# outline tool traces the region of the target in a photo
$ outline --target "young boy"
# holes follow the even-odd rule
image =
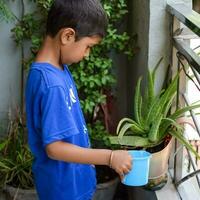
[[[104,36],[106,31],[107,21],[106,15],[101,5],[98,0],[55,0],[48,14],[46,37],[34,63],[31,66],[27,82],[26,91],[26,107],[29,145],[34,156],[33,169],[34,179],[37,192],[40,200],[91,200],[96,186],[95,169],[93,165],[107,165],[113,168],[119,174],[122,180],[124,174],[128,173],[131,168],[131,157],[127,151],[117,150],[113,151],[105,149],[91,149],[89,146],[89,139],[85,121],[81,110],[77,92],[73,79],[68,69],[68,65],[81,61],[84,57],[88,56],[92,47],[100,42]]]

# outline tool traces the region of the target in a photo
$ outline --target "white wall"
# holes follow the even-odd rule
[[[8,116],[8,111],[10,107],[14,104],[19,104],[20,98],[20,48],[16,47],[15,43],[11,37],[12,37],[11,31],[9,31],[13,28],[14,24],[12,23],[1,22],[0,25],[0,127],[4,129],[5,129]],[[11,2],[10,5],[11,8],[16,15],[19,16],[20,9],[17,2]],[[4,131],[0,129],[0,136]]]
[[[146,76],[147,69],[152,69],[156,64],[161,57],[165,58],[164,59],[159,68],[157,72],[156,83],[156,89],[158,92],[161,88],[166,75],[167,68],[171,62],[172,43],[171,28],[171,16],[167,13],[166,8],[166,2],[185,3],[191,7],[192,0],[134,0],[129,0],[130,13],[129,24],[129,30],[130,32],[138,35],[138,45],[140,50],[134,58],[132,62],[129,63],[127,74],[127,111],[130,116],[133,110],[133,97],[135,85],[140,75]],[[147,87],[146,86],[145,79],[143,83],[143,88]]]
[[[149,35],[149,39],[148,44],[149,42],[148,61],[148,67],[149,69],[153,69],[161,57],[163,57],[163,60],[159,67],[157,72],[156,83],[156,90],[159,91],[162,87],[163,82],[166,76],[166,70],[170,63],[171,48],[171,38],[170,34],[171,28],[170,17],[166,10],[166,1],[164,0],[159,1],[155,0],[150,0],[150,14]]]

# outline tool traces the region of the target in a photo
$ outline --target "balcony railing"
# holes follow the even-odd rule
[[[179,86],[177,94],[177,107],[185,105],[190,105],[191,103],[188,96],[186,92],[186,87],[188,80],[192,81],[192,82],[198,90],[199,95],[200,93],[200,57],[190,46],[191,33],[190,37],[186,37],[181,34],[184,29],[189,29],[193,33],[192,38],[200,38],[200,15],[189,8],[182,3],[178,3],[174,4],[167,4],[167,11],[171,14],[173,27],[172,28],[172,41],[173,45],[172,60],[172,67],[178,69],[183,68],[183,73],[179,81]],[[176,140],[174,147],[175,151],[172,161],[173,164],[170,171],[171,176],[175,186],[181,198],[185,200],[184,195],[181,191],[181,186],[188,181],[195,177],[197,179],[192,182],[200,195],[200,169],[199,162],[194,157],[188,150],[184,150]],[[191,110],[190,115],[194,123],[198,137],[195,141],[190,141],[194,146],[199,153],[200,151],[200,128],[199,121],[200,116],[197,115]],[[187,167],[183,164],[185,160],[186,154],[188,158],[188,165]],[[183,167],[188,169],[187,173],[183,173]],[[195,49],[200,51],[199,45]],[[188,71],[192,72],[192,76]],[[198,193],[196,196],[198,197]]]

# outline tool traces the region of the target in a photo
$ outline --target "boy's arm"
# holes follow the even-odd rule
[[[94,149],[84,148],[68,143],[60,141],[52,143],[48,145],[47,144],[46,151],[47,153],[50,158],[56,160],[60,160],[68,162],[80,163],[85,164],[104,165],[109,165],[109,161],[111,152],[111,150],[98,149]]]
[[[47,154],[51,159],[77,163],[87,164],[102,165],[108,165],[109,167],[110,163],[112,167],[123,179],[122,175],[128,173],[131,168],[131,161],[132,159],[128,152],[123,150],[117,150],[113,151],[105,149],[96,149],[84,148],[68,143],[60,141],[47,145],[46,150]],[[112,152],[112,156],[111,155]]]

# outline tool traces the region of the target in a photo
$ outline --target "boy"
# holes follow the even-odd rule
[[[40,200],[91,200],[96,187],[95,170],[93,165],[108,165],[114,169],[122,179],[124,174],[128,173],[131,168],[131,157],[128,152],[119,150],[113,151],[105,149],[90,149],[87,129],[78,98],[77,91],[67,65],[81,61],[85,57],[89,55],[91,47],[99,43],[105,34],[107,23],[107,19],[104,11],[98,0],[55,0],[50,10],[48,15],[46,36],[42,46],[37,55],[36,60],[32,65],[28,77],[26,89],[26,107],[29,145],[34,156],[33,169],[34,179],[37,192]]]

